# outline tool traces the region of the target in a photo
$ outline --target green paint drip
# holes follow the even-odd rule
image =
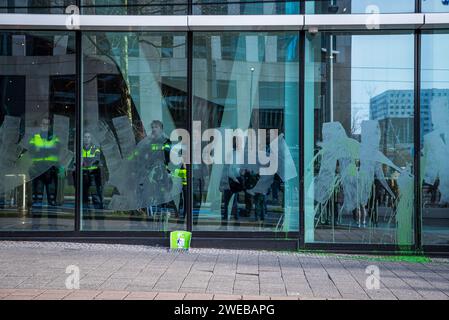
[[[403,251],[409,249],[409,246],[413,244],[413,205],[414,201],[413,196],[414,192],[413,187],[413,177],[410,173],[409,167],[406,171],[402,171],[398,179],[398,184],[400,192],[397,207],[396,213],[397,233],[397,243]]]

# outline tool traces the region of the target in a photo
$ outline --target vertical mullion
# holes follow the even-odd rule
[[[75,122],[75,172],[76,179],[75,186],[75,231],[78,232],[81,230],[81,212],[82,208],[81,203],[81,142],[82,116],[82,60],[81,31],[77,30],[75,34],[76,40],[75,39],[76,44],[75,49],[76,53],[75,72],[76,85]]]
[[[192,31],[188,31],[187,34],[187,100],[188,116],[187,125],[187,129],[189,133],[189,149],[189,162],[186,166],[187,172],[187,198],[185,209],[185,213],[187,225],[186,226],[188,231],[192,231],[193,210],[193,206],[192,204],[193,200],[192,175],[192,148],[193,144],[192,137],[192,123],[193,119],[192,115],[193,101],[192,88],[192,84],[193,50],[193,35]]]
[[[421,161],[421,113],[420,109],[421,101],[420,97],[421,95],[421,31],[416,29],[414,36],[414,45],[415,49],[414,60],[414,64],[415,68],[414,73],[414,127],[414,164],[415,184],[414,188],[415,198],[415,231],[414,229],[415,241],[414,246],[416,250],[422,250],[422,241],[421,230],[422,226],[421,221],[422,216],[421,197],[421,167],[420,169]]]
[[[299,153],[299,200],[299,247],[304,249],[305,243],[305,220],[304,187],[304,174],[305,170],[304,165],[305,164],[304,157],[304,136],[305,138],[304,129],[305,127],[304,122],[305,94],[305,39],[306,31],[300,31],[299,34],[300,51],[299,56],[299,116],[299,146],[300,144]],[[303,5],[300,10],[303,11]]]
[[[299,230],[299,248],[304,250],[305,244],[305,222],[304,185],[304,174],[305,170],[304,165],[305,161],[304,160],[304,131],[305,125],[304,125],[305,89],[305,48],[306,32],[302,30],[299,33],[299,100],[298,98],[299,106],[299,152],[299,202]],[[305,7],[306,5],[305,0],[299,0],[299,6],[300,14],[305,14]]]

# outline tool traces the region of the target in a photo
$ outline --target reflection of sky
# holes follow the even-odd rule
[[[422,37],[422,88],[427,89],[434,88],[445,89],[449,88],[449,58],[448,54],[449,50],[449,34],[424,34]]]
[[[353,0],[351,9],[352,13],[365,13],[368,6],[373,5],[378,7],[380,13],[397,13],[414,12],[415,8],[415,0]]]
[[[343,0],[335,0],[336,5],[341,6],[346,2],[350,3],[352,13],[365,13],[368,6],[374,5],[378,7],[380,13],[401,13],[414,12],[415,8],[415,0],[352,0],[351,2]],[[314,2],[321,2],[327,0],[309,0],[306,4],[306,13],[314,13]],[[345,12],[345,7],[340,7],[341,12]]]
[[[449,12],[449,3],[445,4],[443,4],[443,2],[447,3],[446,2],[442,0],[422,0],[422,11],[425,12]]]
[[[409,90],[413,89],[414,83],[414,37],[411,33],[402,35],[376,35],[352,36],[352,50],[351,57],[352,61],[351,74],[351,109],[352,117],[359,121],[369,119],[369,106],[370,98],[380,94],[388,90]]]

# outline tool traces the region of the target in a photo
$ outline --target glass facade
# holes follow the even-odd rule
[[[77,3],[76,0],[0,0],[0,13],[17,13],[40,14],[62,14],[66,13],[66,8],[71,5],[75,5]]]
[[[170,231],[187,230],[204,241],[254,239],[275,242],[280,249],[287,242],[304,249],[357,248],[364,250],[447,250],[449,243],[449,202],[446,198],[446,136],[449,126],[449,64],[447,60],[448,27],[426,18],[423,27],[404,19],[421,10],[413,19],[427,15],[439,21],[449,7],[449,1],[415,0],[223,1],[195,0],[150,1],[95,0],[65,1],[0,0],[0,13],[62,14],[69,5],[79,4],[82,14],[105,15],[99,23],[72,30],[62,26],[30,26],[31,31],[0,21],[0,237],[45,236],[144,239],[166,240]],[[125,15],[175,15],[173,30],[144,23],[139,18],[130,28],[114,21]],[[294,15],[305,14],[306,19],[291,16],[286,27],[273,16],[256,26],[248,26],[231,15]],[[384,14],[386,25],[360,26],[360,16],[352,18],[350,14]],[[333,25],[329,14],[344,15],[345,25]],[[227,17],[186,18],[186,15],[222,15]],[[309,20],[306,15],[323,14]]]
[[[277,33],[196,33],[193,39],[193,114],[194,128],[200,126],[203,143],[193,144],[193,154],[200,153],[208,144],[212,136],[215,149],[220,149],[221,157],[226,161],[228,156],[238,158],[240,153],[243,160],[230,163],[221,160],[214,150],[217,160],[210,164],[202,161],[193,165],[193,198],[194,230],[259,231],[298,231],[299,187],[298,171],[299,155],[299,95],[299,35],[293,32]],[[263,165],[262,152],[269,160],[267,174],[261,174],[260,169]],[[257,136],[255,150],[251,149],[251,138]],[[249,159],[256,150],[258,158],[253,162]]]
[[[82,14],[88,14],[92,15],[96,14],[101,15],[183,15],[187,14],[188,1],[184,0],[138,0],[81,0]]]
[[[421,0],[422,12],[434,12],[438,13],[439,12],[449,12],[449,1],[445,0]]]
[[[251,14],[263,15],[264,14],[299,14],[300,1],[282,1],[264,0],[260,1],[244,0],[223,0],[219,1],[213,0],[192,0],[193,8],[193,14],[202,15],[200,14],[211,15],[228,15]]]
[[[305,0],[305,10],[306,14],[349,14],[378,13],[408,13],[415,12],[415,0],[342,0]]]
[[[413,245],[414,177],[413,158],[414,136],[414,34],[355,34],[319,33],[306,38],[305,120],[305,206],[305,242],[390,244]]]
[[[449,245],[449,212],[446,186],[448,186],[447,175],[449,170],[445,155],[448,150],[446,143],[449,125],[449,62],[445,58],[448,47],[449,34],[446,30],[436,32],[429,32],[422,35],[421,94],[421,142],[421,171],[422,191],[421,195],[422,211],[423,243],[427,245]]]
[[[170,150],[175,142],[170,140],[170,133],[175,129],[187,129],[187,78],[186,33],[155,33],[141,32],[131,33],[97,32],[83,34],[83,93],[82,170],[82,196],[83,200],[82,229],[89,230],[143,230],[164,231],[182,227],[185,220],[186,187],[182,177],[185,167],[170,162]]]
[[[75,188],[72,177],[74,153],[75,125],[75,34],[68,32],[5,32],[0,33],[1,44],[0,57],[0,150],[0,168],[2,178],[0,184],[0,231],[52,230],[65,231],[74,229]]]
[[[237,0],[154,0],[43,0],[0,0],[0,13],[14,13],[59,14],[67,13],[66,8],[71,5],[78,5],[82,14],[131,15],[183,15],[188,14],[190,5],[192,14],[199,15],[261,15],[284,14],[299,14],[302,5],[306,14],[346,14],[377,13],[414,13],[418,2],[423,12],[449,12],[449,1],[443,0],[321,0]]]

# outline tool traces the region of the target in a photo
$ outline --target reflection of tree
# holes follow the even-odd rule
[[[107,74],[96,74],[92,77],[84,81],[84,85],[91,81],[99,81],[103,86],[105,90],[120,90],[115,92],[120,94],[120,101],[112,106],[114,116],[126,115],[132,124],[135,132],[137,136],[144,136],[144,129],[138,112],[133,102],[133,95],[139,94],[134,92],[131,83],[133,78],[130,72],[129,57],[134,57],[137,49],[141,53],[148,53],[148,47],[152,47],[151,54],[155,54],[154,59],[163,59],[162,49],[168,46],[172,49],[175,48],[185,46],[185,41],[175,44],[171,43],[168,45],[163,41],[159,44],[155,43],[147,38],[141,39],[139,35],[131,33],[97,33],[94,35],[86,35],[85,39],[95,48],[97,59],[103,63],[105,60],[111,63],[116,68],[117,78]],[[153,59],[152,55],[148,56],[147,54],[139,56],[138,60],[147,59]],[[162,90],[162,84],[164,81],[160,80],[162,97],[166,97],[167,90]],[[103,111],[110,113],[111,108],[107,108]],[[163,38],[162,34],[158,37]],[[145,49],[143,45],[147,46]],[[111,118],[107,120],[110,122]]]
[[[351,131],[350,133],[352,137],[357,136],[355,135],[360,134],[361,128],[361,123],[364,119],[363,120],[363,116],[360,111],[361,110],[357,110],[352,116],[351,123]]]
[[[169,1],[153,0],[85,0],[86,2],[83,6],[83,12],[87,14],[123,15],[131,14],[132,15],[166,15],[179,13],[184,14],[186,13],[187,5],[187,1],[183,0],[173,0]]]
[[[123,104],[121,104],[118,111],[122,114],[126,114],[132,123],[134,123],[132,113],[132,99],[129,87],[130,86],[128,70],[129,69],[128,60],[128,44],[127,35],[109,36],[104,33],[100,35],[96,35],[96,41],[90,36],[86,36],[86,38],[96,49],[99,54],[109,59],[114,65],[117,71],[126,85],[121,87],[122,93],[122,100]],[[111,53],[113,48],[118,48],[120,48],[120,57],[118,63],[116,59]],[[85,81],[85,83],[96,80],[98,75],[95,75],[94,77]]]

